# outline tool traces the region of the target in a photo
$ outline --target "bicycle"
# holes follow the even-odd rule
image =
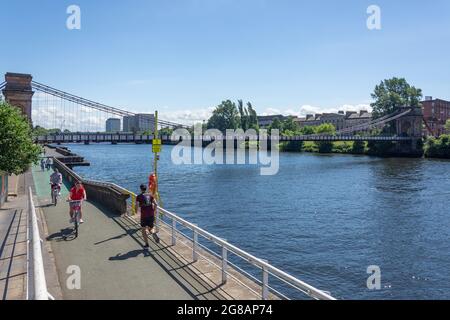
[[[81,214],[81,210],[82,200],[68,200],[68,201],[72,208],[72,220],[74,224],[74,229],[75,237],[78,237],[78,233],[80,222]]]

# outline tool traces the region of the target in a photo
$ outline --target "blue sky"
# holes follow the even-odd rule
[[[297,114],[359,107],[370,103],[370,95],[375,85],[385,78],[396,76],[405,77],[410,83],[423,89],[425,94],[450,100],[450,0],[421,1],[391,0],[302,1],[278,0],[136,0],[130,1],[96,0],[42,0],[38,1],[18,0],[0,0],[2,10],[0,22],[2,33],[0,56],[0,72],[24,72],[33,74],[35,80],[96,101],[137,111],[151,111],[158,109],[172,119],[205,117],[209,109],[226,99],[251,101],[259,113],[279,112]],[[366,28],[367,6],[375,4],[381,8],[382,30],[372,32]],[[81,30],[67,30],[66,25],[66,9],[71,3],[81,7]]]

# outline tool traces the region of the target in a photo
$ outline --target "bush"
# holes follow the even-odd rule
[[[445,158],[450,159],[450,135],[442,135],[437,139],[433,137],[428,138],[425,144],[425,155],[426,157],[435,158]]]

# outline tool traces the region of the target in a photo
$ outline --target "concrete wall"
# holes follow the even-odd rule
[[[0,209],[4,203],[5,202],[6,202],[8,194],[8,176],[4,174],[0,173]]]
[[[82,181],[86,191],[88,199],[89,200],[107,209],[111,213],[118,215],[126,214],[127,208],[127,200],[131,196],[123,190],[118,188],[111,184],[107,183],[86,180],[77,174],[63,163],[57,159],[54,159],[54,166],[59,169],[64,178],[69,184],[71,188],[77,180]]]

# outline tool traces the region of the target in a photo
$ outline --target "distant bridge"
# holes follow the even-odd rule
[[[36,137],[36,142],[43,144],[54,143],[151,143],[154,137],[155,136],[149,135],[115,134],[56,134],[54,135],[46,135]],[[410,141],[414,139],[413,137],[389,136],[362,136],[340,135],[306,135],[302,136],[284,137],[285,136],[277,137],[280,141],[312,141],[316,142],[325,141]],[[248,140],[256,141],[263,140],[267,140],[267,137],[259,136],[253,136],[255,137],[239,138],[234,138],[233,140],[243,141]],[[165,135],[160,137],[163,143],[172,143],[178,141],[172,141],[170,136]],[[200,140],[206,142],[210,142],[215,139],[210,138],[194,137],[193,140]],[[227,140],[224,136],[221,140]]]

